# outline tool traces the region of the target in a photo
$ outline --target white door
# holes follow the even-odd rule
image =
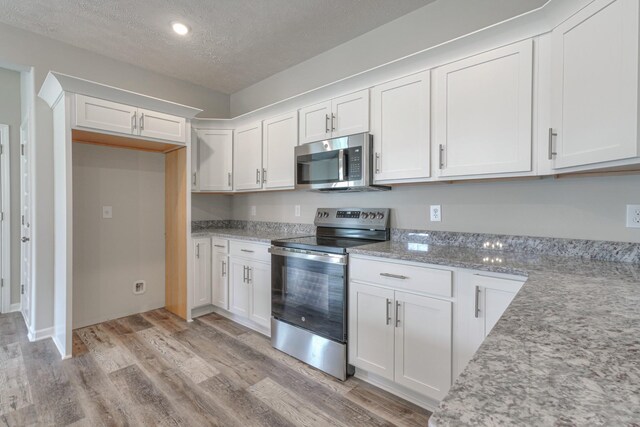
[[[299,143],[303,144],[331,138],[331,101],[321,103],[306,107],[299,110],[299,118],[300,122],[299,133]]]
[[[249,285],[247,277],[247,262],[241,259],[230,257],[229,260],[229,311],[247,317],[249,316],[249,298],[250,294]]]
[[[555,29],[552,34],[552,129],[557,135],[550,145],[549,156],[554,158],[554,168],[561,168],[622,159],[638,156],[638,26],[639,0],[597,0],[574,15]]]
[[[21,181],[20,185],[21,191],[21,278],[21,309],[25,320],[29,325],[31,322],[31,275],[32,263],[31,240],[31,226],[32,216],[31,207],[32,203],[31,196],[31,188],[30,165],[29,149],[31,140],[29,132],[28,120],[21,127],[21,140],[20,151],[21,165],[20,169],[21,177]]]
[[[236,129],[235,133],[234,156],[233,155],[234,187],[235,190],[253,190],[262,188],[262,137],[261,122]]]
[[[366,89],[355,93],[343,96],[332,100],[331,117],[331,129],[333,138],[365,132],[369,132],[369,90]]]
[[[263,121],[263,180],[264,188],[270,189],[283,188],[294,188],[294,149],[298,141],[298,116],[296,111],[283,115],[267,120]]]
[[[438,149],[439,176],[454,176],[526,172],[532,171],[532,76],[533,64],[532,41],[528,40],[487,52],[437,68],[434,72],[434,143]]]
[[[166,114],[140,108],[138,109],[139,125],[139,135],[143,137],[161,139],[183,144],[186,144],[186,119],[181,117]]]
[[[212,303],[212,287],[211,238],[199,238],[193,240],[194,248],[194,268],[193,307],[198,307]]]
[[[226,254],[217,252],[214,251],[212,261],[213,261],[212,268],[212,303],[217,306],[226,310],[229,308],[228,299],[228,270],[229,272],[228,257]]]
[[[266,328],[270,328],[271,308],[271,271],[270,264],[258,262],[249,262],[248,279],[250,286],[250,312],[249,319]]]
[[[137,108],[127,105],[81,95],[75,95],[76,109],[75,123],[77,127],[114,132],[131,135],[138,134],[138,121]]]
[[[198,155],[199,163],[199,191],[232,191],[233,145],[233,130],[200,130],[197,132],[199,151]]]
[[[397,324],[395,334],[395,382],[422,394],[438,400],[442,399],[448,391],[451,385],[452,321],[452,302],[395,291]]]
[[[372,90],[372,114],[371,127],[374,144],[374,178],[376,182],[383,182],[387,180],[399,180],[408,179],[413,180],[430,177],[430,71],[425,71],[376,86]]]
[[[351,282],[349,289],[349,363],[356,367],[381,376],[390,380],[394,380],[394,327],[395,321],[394,312],[394,291],[387,289],[355,282]]]

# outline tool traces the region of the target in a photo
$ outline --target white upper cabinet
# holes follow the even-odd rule
[[[317,141],[334,137],[340,137],[369,131],[369,89],[364,90],[300,109],[299,113],[300,117],[299,142],[301,144]]]
[[[139,121],[139,135],[143,137],[167,140],[183,143],[186,143],[186,119],[179,117],[144,109],[138,109]]]
[[[298,138],[298,116],[296,111],[263,121],[263,185],[265,189],[269,189],[294,188],[294,149],[297,144]]]
[[[77,127],[87,128],[133,135],[137,129],[137,108],[130,106],[100,99],[89,97],[82,95],[76,95],[76,118],[75,123]]]
[[[229,130],[198,130],[197,133],[198,146],[199,180],[198,186],[200,191],[232,191],[233,145],[233,131]]]
[[[425,71],[376,86],[372,90],[372,108],[371,131],[373,135],[374,147],[374,182],[380,182],[400,180],[418,180],[430,177],[430,71]]]
[[[549,135],[549,158],[553,158],[554,168],[562,168],[630,158],[639,156],[638,143],[638,36],[639,0],[596,0],[557,27],[552,33],[552,130]]]
[[[443,177],[528,172],[532,170],[532,107],[533,63],[532,40],[527,40],[464,59],[438,68],[434,70],[434,109],[433,113],[434,143],[438,150],[439,175]]]
[[[129,136],[158,139],[184,144],[187,140],[186,129],[186,119],[181,117],[166,114],[122,104],[81,95],[75,95],[75,113],[74,127],[117,133]]]
[[[233,166],[234,174],[234,190],[254,190],[262,188],[262,129],[261,122],[235,129],[235,137]]]

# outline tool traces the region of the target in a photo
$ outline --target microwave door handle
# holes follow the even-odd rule
[[[338,163],[339,181],[341,182],[345,180],[345,176],[344,161],[345,158],[344,149],[340,149],[338,155]]]

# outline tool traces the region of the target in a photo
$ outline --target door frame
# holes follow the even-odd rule
[[[1,244],[0,251],[0,278],[2,285],[0,299],[1,303],[0,308],[0,312],[5,313],[18,310],[21,304],[16,304],[17,308],[11,305],[11,219],[10,210],[11,206],[10,189],[10,149],[9,126],[5,124],[0,124],[0,168],[1,172],[0,177],[0,202],[1,208],[0,219],[1,223],[0,232],[0,240]]]

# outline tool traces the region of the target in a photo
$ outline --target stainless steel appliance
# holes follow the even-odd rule
[[[353,373],[347,362],[347,345],[348,335],[347,324],[348,248],[388,240],[390,236],[389,223],[389,209],[321,209],[317,210],[315,222],[317,229],[315,236],[288,239],[274,240],[270,249],[272,256],[272,303],[271,340],[274,347],[342,380]]]
[[[295,189],[302,189],[327,192],[390,190],[388,186],[373,185],[373,139],[369,133],[363,133],[306,144],[295,147]]]

